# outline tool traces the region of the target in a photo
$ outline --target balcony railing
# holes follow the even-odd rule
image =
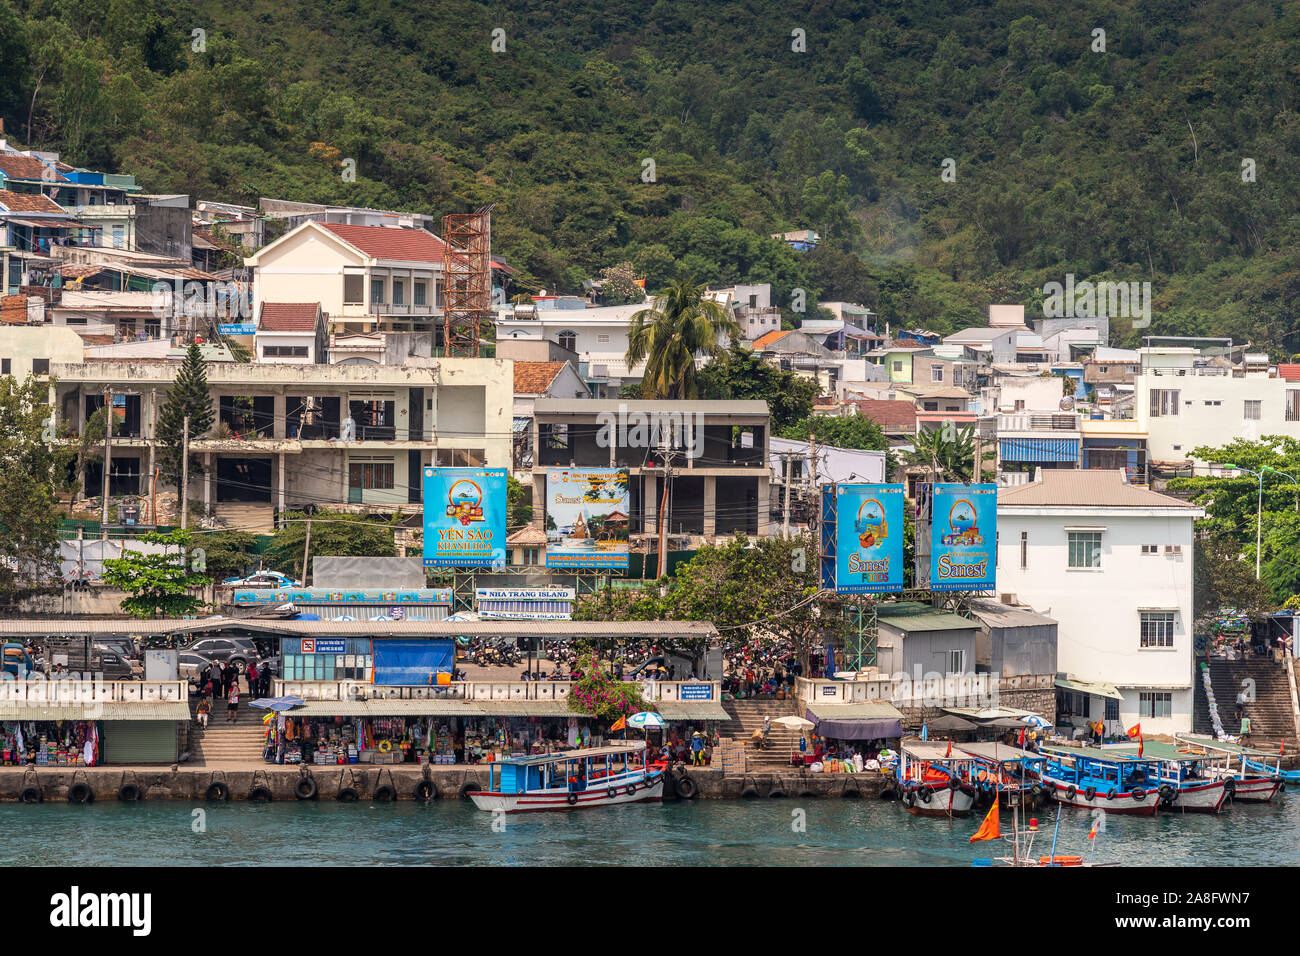
[[[25,703],[37,706],[112,703],[189,701],[188,681],[124,681],[27,679],[23,680],[3,679],[0,683],[0,701],[12,703]]]
[[[313,681],[275,679],[272,696],[297,696],[309,701],[419,700],[494,701],[517,701],[566,700],[574,686],[572,681],[463,681],[437,685],[384,685],[355,681]],[[721,686],[719,682],[699,681],[647,681],[628,683],[640,690],[644,698],[651,701],[708,700],[721,701]],[[709,696],[705,698],[702,689],[707,687]]]
[[[1018,431],[1079,431],[1081,416],[1075,413],[1020,413],[998,415],[998,433]]]

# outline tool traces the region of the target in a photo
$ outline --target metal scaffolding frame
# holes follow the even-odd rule
[[[445,215],[442,224],[442,237],[445,244],[444,301],[444,350],[447,357],[479,357],[481,330],[492,318],[491,258],[490,219],[495,204],[490,204],[470,213]]]

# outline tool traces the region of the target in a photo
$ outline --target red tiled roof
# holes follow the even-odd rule
[[[66,214],[66,210],[42,194],[32,194],[18,193],[7,190],[0,190],[0,205],[12,212],[33,212]]]
[[[539,362],[518,361],[514,362],[514,393],[521,395],[541,395],[549,388],[566,363],[562,362]]]
[[[270,332],[315,332],[320,303],[281,303],[263,302],[258,330]]]
[[[775,330],[764,334],[754,341],[754,347],[760,349],[764,348],[790,333],[791,330]]]
[[[320,223],[321,226],[370,256],[376,258],[440,263],[444,261],[444,244],[441,239],[424,229],[376,226],[364,226],[327,223]]]
[[[886,430],[904,430],[915,433],[917,421],[917,410],[915,405],[908,401],[902,400],[860,399],[851,401],[858,407],[860,414],[874,421]]]
[[[1278,364],[1278,373],[1285,381],[1300,381],[1300,364]]]
[[[0,154],[0,170],[7,178],[26,180],[45,180],[53,182],[68,182],[67,178],[63,176],[39,160],[33,157],[8,154]]]

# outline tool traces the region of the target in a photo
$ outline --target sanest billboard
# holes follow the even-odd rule
[[[507,482],[505,469],[425,467],[423,480],[424,520],[423,565],[442,567],[504,567],[506,560],[506,520]]]
[[[934,484],[932,509],[931,556],[931,590],[993,590],[995,586],[996,564],[994,550],[996,546],[997,488],[995,484],[970,484]]]
[[[872,484],[837,484],[836,489],[836,576],[833,588],[839,593],[882,593],[902,590],[904,586],[904,489],[902,485]]]
[[[605,468],[549,469],[546,474],[546,523],[547,535],[546,566],[565,568],[627,569],[630,499],[627,469]]]

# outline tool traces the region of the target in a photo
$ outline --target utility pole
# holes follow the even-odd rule
[[[784,464],[783,477],[783,537],[788,538],[790,534],[790,508],[791,504],[790,497],[792,476],[791,470],[793,454],[785,451],[781,456]]]
[[[188,517],[188,458],[189,426],[190,418],[187,414],[183,419],[182,466],[181,493],[180,497],[181,513],[181,530],[187,529]]]
[[[303,585],[306,586],[308,582],[307,578],[311,530],[311,519],[309,516],[306,521],[306,527],[303,562]]]
[[[112,395],[110,390],[106,388],[104,394],[105,425],[102,479],[101,531],[106,535],[106,528],[109,518],[109,479],[111,450],[110,446],[112,415]]]
[[[659,514],[659,545],[657,573],[658,579],[667,575],[667,546],[668,510],[669,498],[668,489],[671,472],[671,449],[666,454]]]

